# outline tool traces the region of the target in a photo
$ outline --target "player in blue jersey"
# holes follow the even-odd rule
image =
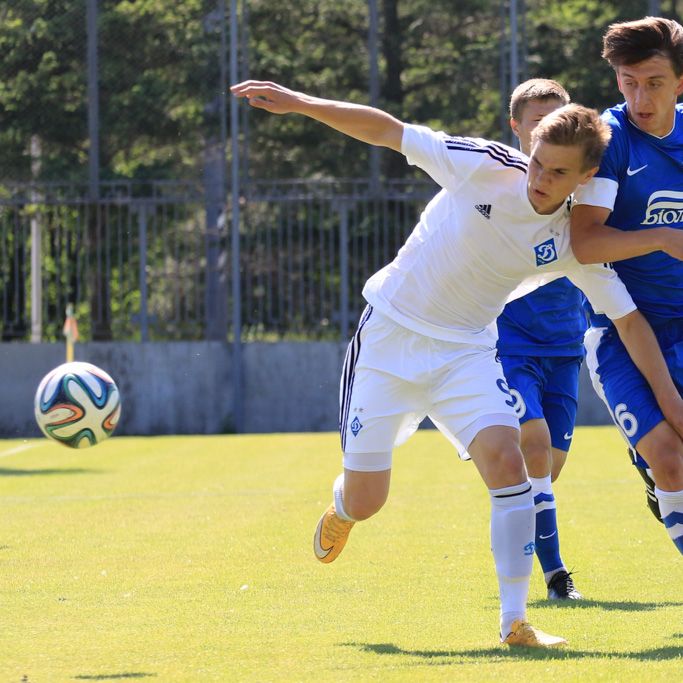
[[[578,205],[572,211],[572,245],[575,255],[584,263],[611,262],[654,331],[679,392],[683,391],[683,261],[683,120],[683,106],[676,102],[683,89],[683,26],[665,18],[650,18],[611,25],[603,38],[603,56],[615,70],[618,87],[626,101],[602,114],[612,130],[612,139],[596,176],[577,195]],[[640,456],[636,464],[649,469],[662,520],[677,549],[683,554],[683,442],[679,431],[665,420],[643,378],[629,360],[609,321],[595,315],[586,338],[587,361],[595,388],[602,397],[625,438]]]
[[[548,599],[578,599],[582,598],[561,558],[555,499],[552,487],[566,460],[573,433],[577,409],[579,372],[584,354],[583,339],[587,326],[583,305],[585,297],[567,278],[561,278],[507,305],[497,322],[499,336],[498,351],[521,425],[521,446],[532,487],[536,518],[535,547],[548,589]],[[510,102],[510,124],[520,143],[521,151],[530,156],[532,131],[544,116],[570,101],[569,95],[559,83],[546,79],[532,79],[519,85],[512,94]]]

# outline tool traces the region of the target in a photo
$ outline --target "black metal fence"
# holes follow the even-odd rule
[[[243,339],[345,338],[363,306],[361,290],[366,278],[393,258],[436,189],[429,181],[392,181],[375,192],[367,181],[281,181],[249,184],[241,198],[239,254],[231,253],[230,225],[224,220],[230,209],[220,212],[212,229],[211,211],[200,188],[187,184],[158,182],[141,185],[126,183],[102,184],[97,202],[89,201],[87,186],[50,184],[4,186],[0,198],[0,335],[3,340],[59,340],[67,304],[73,303],[83,340],[185,340],[233,337],[231,310],[240,305]],[[240,267],[240,298],[234,301],[230,286],[233,268]]]
[[[257,183],[250,186],[244,210],[244,227],[241,241],[242,315],[244,332],[249,337],[297,335],[338,338],[345,337],[364,305],[361,295],[362,286],[370,275],[392,259],[415,224],[422,209],[437,189],[431,182],[394,181],[386,184],[381,191],[373,192],[368,181],[290,182]]]

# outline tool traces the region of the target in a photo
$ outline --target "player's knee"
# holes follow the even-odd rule
[[[356,495],[352,494],[347,496],[345,491],[344,498],[344,506],[347,513],[351,518],[357,521],[361,521],[367,519],[377,513],[383,506],[387,499],[388,492],[380,491],[366,491],[361,495]]]
[[[511,428],[498,427],[485,430],[477,436],[469,446],[468,450],[484,481],[490,489],[500,488],[519,484],[527,479],[527,472],[518,439],[518,431]]]
[[[648,450],[646,458],[653,472],[656,483],[660,485],[683,481],[683,442],[673,430],[668,430],[661,434]]]
[[[526,466],[530,476],[540,478],[549,476],[552,459],[552,447],[550,433],[547,424],[544,419],[536,418],[538,419],[532,419],[524,423],[521,428],[521,446]]]
[[[374,471],[352,471],[346,470],[343,491],[343,503],[345,511],[352,519],[360,521],[370,517],[379,511],[387,500],[390,482],[390,469]]]
[[[681,453],[668,451],[669,452],[662,452],[656,459],[657,464],[652,466],[653,472],[657,471],[655,477],[656,482],[670,485],[676,482],[680,483],[683,479],[683,456]]]
[[[495,457],[495,462],[494,467],[497,471],[500,477],[505,481],[505,485],[513,485],[519,483],[527,478],[527,472],[523,456],[519,447],[514,444],[502,446]]]
[[[550,471],[551,461],[552,460],[550,450],[545,444],[538,442],[524,443],[522,448],[527,469],[531,477],[546,477]]]

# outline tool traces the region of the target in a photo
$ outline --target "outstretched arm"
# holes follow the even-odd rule
[[[655,251],[663,251],[675,258],[683,261],[683,230],[662,227],[631,231],[622,231],[605,224],[611,211],[605,208],[580,204],[572,208],[571,219],[571,247],[578,261],[584,264],[613,262],[648,254]]]
[[[679,435],[683,436],[683,401],[671,378],[668,368],[661,353],[659,345],[649,324],[638,310],[612,321],[616,328],[623,343],[635,364],[648,382],[666,419]]]
[[[322,99],[291,90],[272,82],[256,81],[247,81],[231,86],[231,91],[234,96],[248,99],[250,105],[276,114],[297,113],[310,117],[354,138],[370,144],[387,147],[400,153],[403,130],[403,123],[384,111],[367,106],[345,102]]]

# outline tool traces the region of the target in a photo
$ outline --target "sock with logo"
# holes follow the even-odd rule
[[[556,504],[552,489],[551,475],[541,478],[530,478],[534,502],[536,521],[535,546],[537,556],[541,565],[546,582],[559,570],[564,568],[560,555],[558,526],[557,528]]]
[[[530,579],[533,565],[534,545],[534,509],[530,483],[526,481],[517,485],[489,490],[491,501],[491,546],[499,584],[501,605],[500,631],[502,640],[509,634],[514,619],[525,619]]]
[[[674,492],[664,491],[655,486],[655,493],[659,502],[662,520],[671,539],[680,552],[683,554],[683,490]]]

